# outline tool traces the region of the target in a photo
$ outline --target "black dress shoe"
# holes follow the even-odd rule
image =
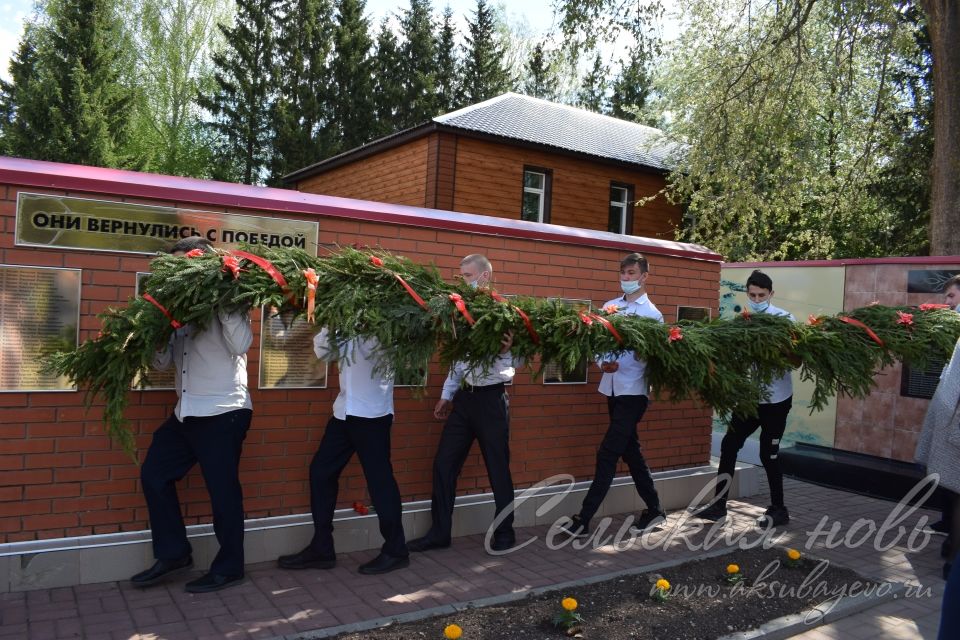
[[[130,580],[133,585],[139,587],[147,587],[158,583],[168,578],[191,569],[193,565],[192,556],[189,555],[182,558],[174,560],[157,560],[152,567],[133,576]]]
[[[515,535],[506,535],[498,537],[494,537],[490,544],[490,549],[499,552],[508,550],[512,548],[516,545],[516,540]]]
[[[428,536],[424,536],[407,542],[407,547],[410,552],[423,552],[435,549],[449,548],[451,545],[450,540],[445,543],[436,541]]]
[[[228,576],[211,573],[207,574],[186,584],[185,591],[191,593],[205,593],[217,591],[241,584],[244,579],[244,575]]]
[[[385,553],[381,553],[371,561],[360,566],[358,570],[360,574],[371,575],[380,574],[389,572],[409,566],[409,556],[398,557],[389,555]]]
[[[332,569],[336,563],[336,557],[322,554],[308,547],[295,554],[281,556],[277,559],[279,568],[298,570],[311,568],[318,569]]]

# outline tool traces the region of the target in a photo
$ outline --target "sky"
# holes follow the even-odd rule
[[[34,0],[0,0],[0,77],[9,80],[9,59],[18,46],[25,20],[33,13]],[[524,3],[510,3],[507,13],[511,23],[525,19],[533,33],[546,33],[551,26],[552,20],[551,0],[524,0]],[[387,0],[367,0],[367,12],[372,18],[372,25],[378,25],[382,17],[398,13],[409,6],[409,1]],[[434,11],[439,15],[445,5],[449,5],[460,22],[461,32],[465,26],[464,16],[471,16],[476,5],[476,0],[433,0]]]

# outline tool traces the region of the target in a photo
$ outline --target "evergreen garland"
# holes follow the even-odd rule
[[[812,410],[821,409],[835,393],[861,398],[870,392],[876,370],[899,361],[921,368],[932,358],[949,356],[960,334],[960,315],[935,304],[916,307],[869,306],[833,316],[811,317],[807,323],[795,323],[784,317],[758,314],[702,322],[682,321],[672,326],[636,316],[616,315],[612,309],[589,314],[554,299],[517,298],[506,300],[490,290],[445,283],[436,270],[381,251],[371,252],[345,248],[321,258],[301,250],[256,248],[249,251],[269,261],[287,282],[282,288],[271,274],[250,260],[221,250],[192,257],[158,256],[143,290],[166,308],[169,318],[144,297],[132,300],[126,308],[103,312],[101,334],[72,351],[53,355],[48,367],[87,389],[87,406],[98,396],[104,397],[107,433],[131,453],[135,443],[122,418],[128,394],[137,377],[145,377],[157,347],[166,344],[173,329],[170,319],[204,329],[218,308],[233,310],[265,306],[279,308],[284,318],[304,317],[307,312],[308,269],[316,272],[315,325],[334,328],[340,344],[354,338],[374,336],[382,345],[384,368],[407,379],[419,379],[437,351],[443,364],[463,360],[483,369],[494,361],[504,332],[513,331],[513,354],[530,362],[537,356],[571,371],[581,359],[631,350],[647,362],[647,374],[653,395],[677,401],[697,397],[720,413],[755,414],[765,384],[796,367],[801,377],[814,383]],[[228,263],[236,259],[239,270],[234,274]]]

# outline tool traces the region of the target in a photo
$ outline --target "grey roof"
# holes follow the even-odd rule
[[[447,127],[493,135],[616,161],[638,164],[662,170],[670,170],[672,166],[671,157],[677,147],[667,141],[661,130],[580,109],[514,93],[506,93],[489,100],[433,118],[434,122]]]

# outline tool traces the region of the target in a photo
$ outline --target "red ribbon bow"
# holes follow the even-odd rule
[[[521,318],[534,344],[540,344],[540,340],[538,335],[533,326],[531,321],[525,312],[515,305],[511,305]],[[504,303],[508,303],[508,300],[490,288],[489,293],[494,300]]]
[[[239,250],[234,250],[231,254],[250,261],[260,267],[271,276],[271,277],[281,289],[291,304],[296,305],[296,301],[292,293],[289,289],[286,281],[283,275],[270,261],[266,259],[251,253]]]
[[[471,327],[475,322],[475,321],[470,314],[462,297],[456,293],[449,294],[449,298],[454,304],[457,309],[463,316]]]
[[[223,255],[222,258],[223,266],[221,269],[222,272],[231,272],[235,280],[239,278],[239,273],[244,270],[240,268],[239,261],[234,255]]]
[[[319,281],[319,277],[318,276],[313,268],[308,268],[303,271],[307,284],[307,319],[310,323],[314,322],[315,300],[317,285]]]
[[[881,346],[885,346],[883,342],[875,332],[862,322],[854,318],[842,316],[838,316],[837,319],[848,324],[862,328],[872,340]]]

